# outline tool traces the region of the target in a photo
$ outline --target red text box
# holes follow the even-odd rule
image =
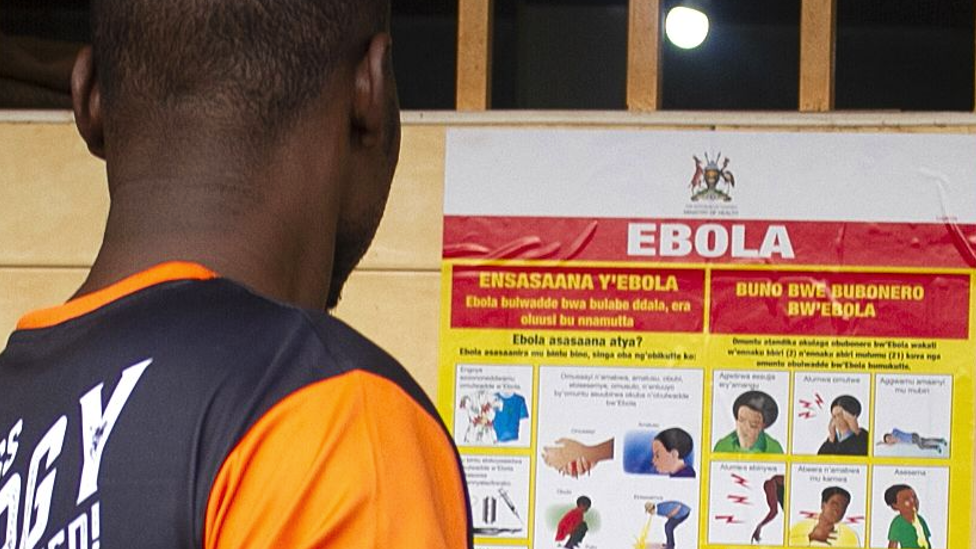
[[[452,327],[469,328],[493,328],[676,332],[701,332],[703,325],[703,303],[704,271],[696,269],[597,268],[475,266],[455,266],[453,270],[452,310]]]
[[[965,275],[876,273],[843,273],[715,270],[711,278],[710,330],[715,333],[740,334],[819,335],[963,339],[968,338],[970,278]]]

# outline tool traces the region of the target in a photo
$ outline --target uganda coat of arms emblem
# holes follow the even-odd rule
[[[722,158],[720,151],[714,159],[709,158],[708,153],[704,154],[705,158],[704,162],[696,156],[692,155],[695,162],[695,172],[690,183],[692,193],[691,200],[696,202],[702,200],[708,200],[712,201],[719,200],[727,202],[732,200],[730,192],[735,185],[735,179],[733,174],[728,168],[730,158]],[[723,188],[718,187],[724,183]]]

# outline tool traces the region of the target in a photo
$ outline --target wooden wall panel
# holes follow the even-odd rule
[[[89,266],[96,254],[107,213],[108,202],[103,163],[89,154],[72,123],[50,124],[0,124],[0,239],[0,265],[61,266]]]
[[[364,258],[361,267],[365,269],[423,269],[438,270],[440,266],[440,251],[442,243],[443,183],[444,176],[445,128],[436,126],[404,127],[400,160],[386,210],[372,247]]]
[[[0,265],[89,267],[97,251],[108,210],[108,196],[103,163],[89,154],[71,122],[46,124],[0,123],[0,238]],[[402,152],[385,217],[372,248],[361,266],[367,269],[437,269],[439,258],[445,129],[434,126],[407,127],[403,129]]]
[[[799,89],[799,110],[805,112],[821,112],[834,110],[834,79],[836,23],[836,0],[802,0],[801,13],[800,76]]]
[[[432,398],[436,395],[438,368],[438,338],[440,306],[440,272],[401,272],[356,271],[350,278],[344,290],[342,299],[335,314],[374,341],[399,360],[409,370]]]
[[[661,40],[661,11],[660,0],[629,0],[628,13],[627,102],[628,110],[637,112],[654,111],[660,109],[661,97],[661,79],[660,62]]]
[[[456,106],[459,111],[483,111],[491,107],[491,70],[493,0],[459,0],[458,11],[458,43],[456,94]]]

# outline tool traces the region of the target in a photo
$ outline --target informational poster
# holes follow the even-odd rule
[[[970,547],[973,501],[976,229],[976,136],[940,134],[530,129],[456,129],[448,132],[443,257],[439,407],[460,449],[470,493],[478,547],[601,549],[784,547],[921,547],[951,549]]]

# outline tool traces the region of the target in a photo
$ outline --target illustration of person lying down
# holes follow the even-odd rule
[[[891,432],[884,434],[882,440],[878,442],[878,445],[883,445],[893,446],[899,444],[915,444],[919,449],[926,450],[936,450],[941,454],[949,443],[945,438],[927,437],[920,436],[918,432],[908,432],[893,428]]]

